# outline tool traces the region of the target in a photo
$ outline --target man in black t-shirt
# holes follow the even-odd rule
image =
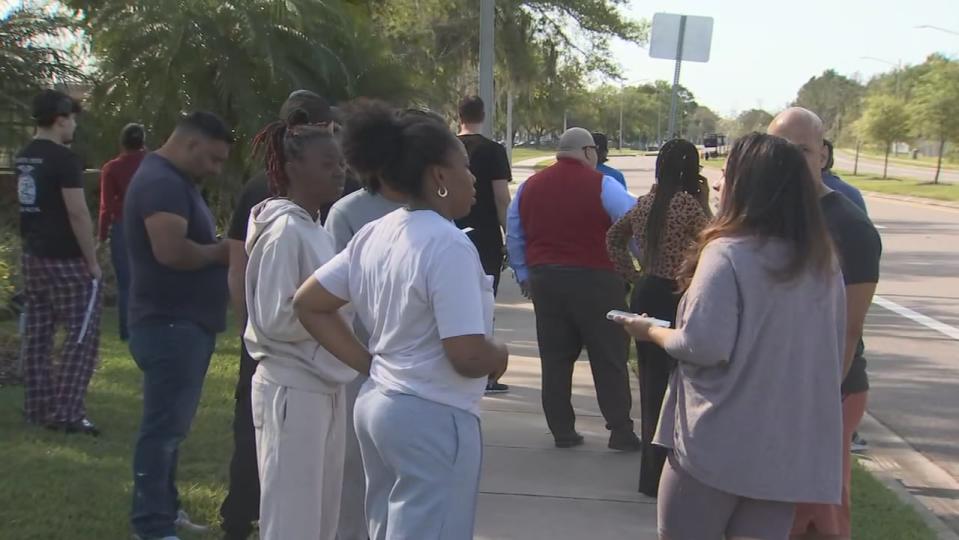
[[[485,117],[484,102],[477,96],[468,96],[461,101],[459,107],[460,137],[469,155],[470,169],[476,180],[476,202],[468,216],[456,221],[457,227],[474,229],[468,235],[475,245],[485,272],[493,278],[494,296],[497,292],[504,260],[504,232],[506,228],[506,215],[511,199],[508,185],[512,180],[510,163],[504,147],[481,134]],[[487,393],[502,393],[508,391],[508,386],[492,380],[487,385]]]
[[[843,453],[844,469],[842,500],[840,505],[798,505],[793,533],[794,537],[804,537],[813,526],[817,534],[847,538],[851,536],[851,517],[850,496],[851,464],[850,452],[851,438],[865,412],[869,385],[862,337],[865,319],[878,283],[882,245],[878,232],[864,212],[843,195],[830,189],[823,183],[822,171],[828,159],[828,150],[824,143],[822,122],[813,112],[795,106],[779,114],[767,129],[770,134],[782,137],[797,145],[804,153],[811,173],[821,193],[820,204],[837,252],[846,286],[846,343],[843,361],[842,406],[844,441]]]
[[[36,137],[15,156],[20,212],[20,232],[23,245],[23,274],[25,282],[26,310],[23,355],[25,382],[25,418],[27,422],[70,433],[84,433],[96,436],[100,432],[86,417],[84,400],[95,365],[99,345],[102,273],[97,260],[92,221],[83,190],[83,168],[80,158],[67,147],[73,140],[80,105],[67,95],[53,90],[46,90],[36,97],[33,104],[33,115],[37,125]],[[56,368],[51,357],[57,324],[64,325],[66,332],[61,359]]]

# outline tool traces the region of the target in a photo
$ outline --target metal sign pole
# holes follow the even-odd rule
[[[676,118],[677,112],[678,90],[683,52],[687,16],[680,17],[680,23],[677,43],[674,76],[672,89],[670,111],[668,129],[668,137],[673,139],[676,135]]]

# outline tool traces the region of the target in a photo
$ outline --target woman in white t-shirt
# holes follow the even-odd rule
[[[482,454],[478,406],[488,378],[505,372],[508,354],[506,348],[492,340],[493,289],[471,241],[452,221],[468,214],[476,194],[465,148],[442,122],[428,115],[400,115],[381,103],[369,102],[356,107],[346,124],[343,144],[348,163],[357,174],[375,178],[409,197],[409,205],[362,228],[342,252],[316,272],[299,290],[294,301],[302,324],[320,344],[345,363],[370,376],[357,401],[354,415],[368,486],[366,512],[371,539],[406,538],[456,540],[472,539]],[[369,350],[360,343],[336,311],[351,302],[361,322],[371,333]]]

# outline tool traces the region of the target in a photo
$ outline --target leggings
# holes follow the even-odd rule
[[[705,485],[694,478],[681,468],[674,456],[670,454],[664,467],[658,497],[658,525],[660,540],[721,540],[724,536],[728,540],[746,539],[753,540],[788,540],[794,514],[794,504],[776,501],[756,500],[730,494]]]

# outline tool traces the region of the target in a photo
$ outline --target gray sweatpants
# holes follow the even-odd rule
[[[482,457],[482,439],[479,419],[469,412],[405,394],[388,394],[381,391],[370,381],[361,390],[355,409],[355,424],[367,479],[366,510],[371,540],[471,540],[473,535]]]
[[[344,456],[345,420],[344,392],[342,388],[332,394],[310,392],[279,385],[261,376],[259,371],[252,380],[252,404],[261,490],[260,525],[260,540],[281,540],[301,538],[333,540],[336,535],[340,504]]]

